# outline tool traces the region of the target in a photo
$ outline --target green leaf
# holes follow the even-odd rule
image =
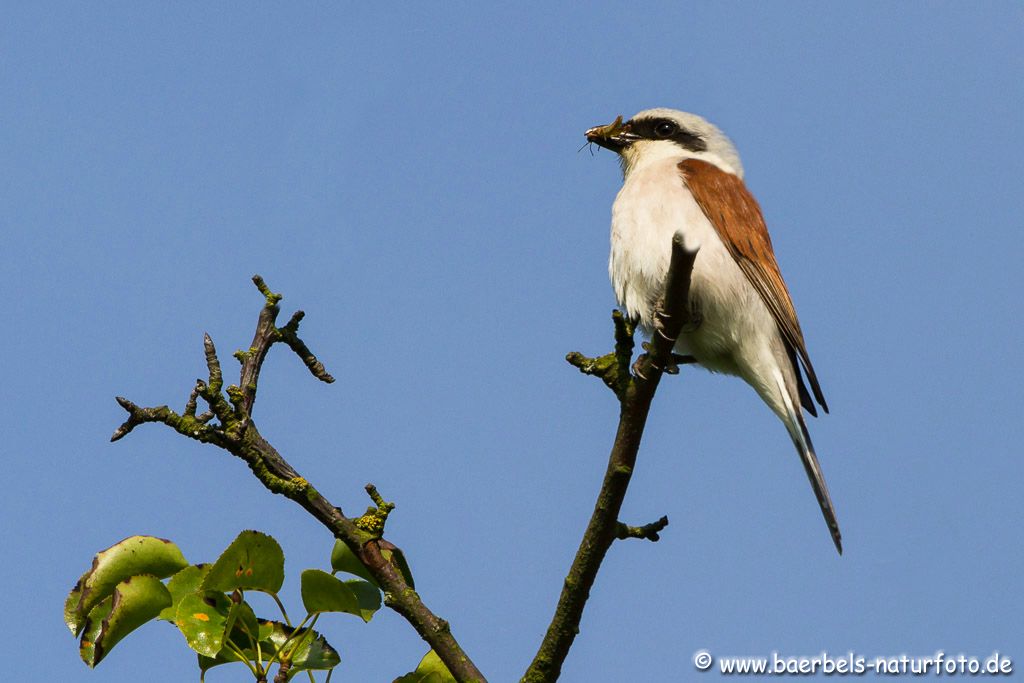
[[[393,683],[456,683],[456,680],[435,652],[431,649],[420,662],[415,671],[395,679]]]
[[[380,610],[382,604],[381,591],[374,585],[368,582],[357,579],[344,580],[344,582],[355,594],[359,603],[360,615],[365,622],[369,622],[372,618],[376,611]]]
[[[94,559],[92,567],[80,580],[69,596],[65,606],[65,620],[71,630],[77,634],[81,631],[84,615],[89,614],[93,607],[111,595],[118,584],[131,576],[146,574],[159,578],[165,578],[177,572],[188,565],[179,548],[170,541],[149,536],[132,536],[97,554]],[[77,604],[72,605],[77,590]]]
[[[294,670],[312,669],[321,670],[331,669],[340,663],[340,657],[337,651],[329,645],[323,635],[316,632],[307,630],[307,634],[299,636],[287,643],[287,650],[291,652],[292,666]],[[290,636],[296,631],[292,628],[279,622],[269,622],[273,627],[270,634],[267,638],[267,642],[273,645],[275,649],[283,647]]]
[[[263,661],[267,661],[276,654],[279,648],[286,645],[292,656],[292,670],[296,672],[305,669],[327,670],[340,664],[340,657],[335,649],[329,645],[321,634],[314,632],[308,632],[289,641],[289,637],[295,630],[277,621],[259,621],[259,629],[263,636],[259,642]],[[235,661],[240,661],[236,655],[224,648],[216,657],[199,656],[199,668],[204,671],[219,665]],[[256,656],[255,649],[248,645],[241,647],[246,657],[252,662]],[[235,640],[234,633],[231,638]]]
[[[358,598],[351,588],[343,582],[330,574],[318,569],[306,569],[301,576],[301,593],[304,606],[309,613],[328,612],[342,612],[361,616],[360,606]]]
[[[244,602],[235,605],[232,609],[235,613],[234,623],[231,629],[229,640],[242,650],[246,659],[253,662],[256,658],[256,650],[253,643],[260,642],[262,659],[267,662],[276,650],[270,642],[262,642],[270,631],[269,626],[265,631],[248,604]],[[244,661],[233,650],[223,646],[214,658],[198,654],[200,669],[204,671],[221,664],[240,661]]]
[[[332,570],[344,572],[358,576],[368,581],[374,585],[379,586],[377,581],[358,558],[343,541],[337,540],[331,554],[331,564]]]
[[[82,621],[82,627],[80,643],[80,657],[89,667],[95,667],[95,643],[99,636],[105,618],[111,613],[112,596],[106,599],[92,609],[88,615]]]
[[[96,666],[112,649],[122,639],[141,625],[156,618],[161,610],[171,603],[171,595],[159,578],[146,575],[135,575],[116,585],[112,597],[110,612],[102,621],[101,629],[94,642],[92,662],[86,662],[92,667]]]
[[[224,647],[225,635],[230,633],[229,639],[240,648],[252,648],[253,643],[262,640],[261,627],[250,605],[246,601],[235,602],[225,594],[215,591],[198,591],[184,596],[179,600],[175,623],[184,635],[189,646],[202,656],[218,659],[217,663],[240,660]]]
[[[201,591],[186,595],[180,600],[175,619],[175,624],[184,635],[190,648],[202,655],[214,657],[222,650],[227,624],[228,616],[233,604],[226,594],[215,591]]]
[[[317,569],[308,569],[301,574],[301,591],[304,605],[308,613],[327,612],[343,612],[360,616],[367,623],[381,606],[381,591],[371,583],[358,579],[354,579],[342,581],[332,575]]]
[[[64,616],[65,622],[71,631],[73,635],[78,636],[84,625],[84,615],[79,612],[79,606],[84,584],[92,570],[88,570],[78,580],[66,599],[64,609]]]
[[[167,586],[172,599],[171,605],[162,610],[158,618],[166,621],[175,622],[178,605],[183,597],[199,590],[202,582],[210,568],[209,564],[188,566],[172,576]]]
[[[209,570],[201,585],[202,589],[230,592],[236,589],[247,590],[255,590],[275,594],[280,590],[284,579],[284,556],[281,547],[271,536],[255,531],[243,531],[227,548]]]

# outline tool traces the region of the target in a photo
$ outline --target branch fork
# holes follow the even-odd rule
[[[291,499],[302,507],[349,547],[383,589],[388,606],[403,616],[438,655],[459,683],[485,683],[485,679],[452,635],[448,623],[431,612],[413,589],[394,560],[401,552],[398,547],[382,538],[386,520],[395,505],[384,500],[371,484],[365,488],[374,504],[363,516],[351,519],[325,498],[283,458],[273,446],[262,437],[252,417],[262,365],[274,343],[283,343],[298,355],[312,375],[329,384],[335,380],[297,334],[304,313],[298,310],[283,327],[275,326],[282,295],[272,292],[260,276],[251,278],[266,301],[259,314],[253,340],[249,347],[234,354],[241,366],[238,383],[223,387],[223,373],[214,343],[207,333],[203,342],[208,378],[197,380],[180,415],[167,406],[141,407],[121,396],[116,399],[129,416],[113,433],[110,441],[118,441],[144,423],[161,423],[190,438],[218,446],[245,461],[253,473],[268,490]],[[208,405],[208,410],[196,416],[200,399]]]

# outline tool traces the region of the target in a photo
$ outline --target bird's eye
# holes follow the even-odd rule
[[[668,121],[662,121],[655,126],[654,133],[660,138],[667,138],[672,136],[678,132],[678,128],[675,123]]]

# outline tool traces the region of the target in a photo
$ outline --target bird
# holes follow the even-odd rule
[[[680,235],[685,249],[696,252],[691,278],[689,300],[690,318],[673,347],[680,361],[694,363],[710,371],[739,377],[748,383],[783,423],[801,459],[837,551],[842,555],[842,538],[831,497],[802,412],[817,416],[816,402],[827,413],[828,407],[808,353],[792,299],[779,269],[760,206],[743,181],[744,174],[737,148],[719,128],[698,115],[667,108],[642,110],[624,123],[620,115],[613,123],[585,130],[586,140],[618,154],[624,181],[612,207],[609,273],[618,303],[648,336],[655,328],[655,306],[664,293],[675,235]]]

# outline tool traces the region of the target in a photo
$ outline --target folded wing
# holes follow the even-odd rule
[[[703,160],[687,159],[679,164],[683,180],[742,271],[759,294],[776,321],[790,352],[798,357],[816,400],[827,413],[828,408],[809,357],[795,309],[775,258],[770,238],[759,205],[739,177]],[[813,415],[818,414],[797,371],[802,406]]]

